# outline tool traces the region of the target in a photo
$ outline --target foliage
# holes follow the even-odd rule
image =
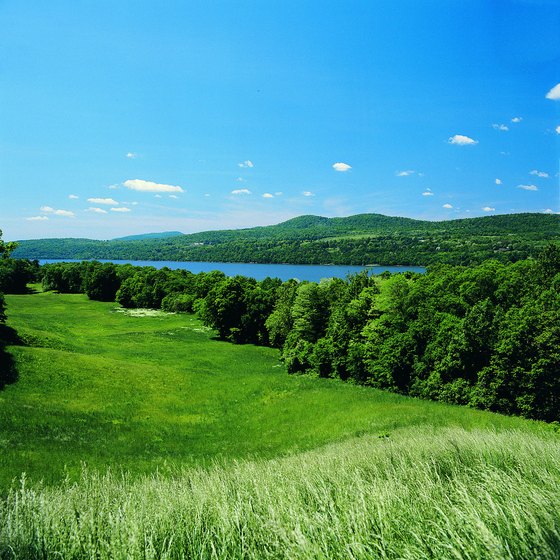
[[[61,291],[86,291],[93,299],[110,300],[116,294],[116,301],[126,308],[152,308],[178,312],[196,312],[206,326],[216,330],[220,339],[238,343],[252,343],[280,348],[282,358],[289,373],[312,373],[320,377],[334,377],[418,397],[472,406],[549,421],[559,420],[560,405],[560,353],[560,298],[560,249],[550,244],[534,259],[507,264],[492,259],[476,266],[435,265],[425,275],[408,273],[372,278],[365,271],[346,280],[332,279],[318,283],[267,279],[261,282],[239,276],[228,278],[218,272],[195,274],[185,271],[93,263],[60,263],[43,267],[43,286]]]
[[[46,292],[7,297],[10,311],[8,326],[16,330],[24,345],[11,343],[7,348],[19,373],[19,380],[0,393],[0,495],[24,470],[30,480],[56,484],[67,475],[74,481],[84,463],[94,470],[123,469],[135,474],[166,470],[166,464],[207,463],[221,458],[274,457],[320,446],[361,433],[376,434],[392,433],[406,426],[424,426],[427,431],[453,424],[467,429],[526,430],[528,435],[541,429],[539,425],[519,419],[413,399],[333,380],[286,375],[278,350],[261,346],[232,344],[215,339],[215,334],[193,315],[150,312],[133,313],[112,303],[91,301],[84,295]]]
[[[361,265],[371,263],[387,265],[418,265],[423,266],[441,263],[460,265],[478,264],[490,258],[505,262],[514,262],[535,255],[550,241],[560,241],[560,217],[555,215],[535,214],[516,214],[435,222],[371,214],[364,214],[343,218],[325,218],[317,216],[302,216],[277,225],[237,230],[212,231],[164,238],[122,239],[103,241],[83,239],[46,239],[21,241],[16,251],[17,256],[26,258],[109,259],[244,262],[306,264],[340,264]]]

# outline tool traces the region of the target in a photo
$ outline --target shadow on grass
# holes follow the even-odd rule
[[[7,345],[21,345],[22,343],[16,331],[13,329],[5,325],[0,325],[0,391],[8,384],[15,383],[18,378],[18,374],[13,356],[5,350]]]

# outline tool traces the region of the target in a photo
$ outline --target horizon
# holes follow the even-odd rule
[[[370,213],[432,221],[507,214],[560,212],[559,156],[560,152],[560,4],[550,0],[511,0],[502,3],[395,0],[357,1],[345,6],[315,1],[275,6],[244,0],[234,4],[221,0],[208,5],[186,5],[175,0],[165,4],[102,1],[86,6],[63,0],[31,6],[10,0],[0,5],[0,20],[3,24],[0,120],[0,227],[6,240],[61,238],[108,239],[163,231],[200,232],[274,225],[302,215],[339,217]]]
[[[515,212],[514,213],[496,214],[480,216],[452,217],[436,220],[411,218],[407,216],[391,216],[383,214],[369,213],[356,214],[345,216],[336,216],[330,217],[311,214],[303,214],[278,223],[262,226],[258,225],[238,228],[224,228],[212,230],[204,230],[187,233],[181,232],[177,230],[143,231],[137,233],[125,234],[117,237],[109,238],[104,238],[84,237],[80,238],[72,237],[49,237],[21,239],[4,239],[4,241],[9,242],[31,241],[43,239],[86,239],[96,241],[110,241],[119,240],[128,237],[132,237],[146,235],[155,235],[169,233],[176,233],[179,235],[187,235],[210,232],[221,231],[240,231],[245,229],[249,229],[281,225],[286,222],[295,219],[305,217],[334,218],[344,219],[362,215],[377,215],[392,218],[401,218],[436,223],[450,221],[467,220],[481,218],[496,217],[526,214],[537,215],[541,214],[546,215],[552,215],[547,213]]]

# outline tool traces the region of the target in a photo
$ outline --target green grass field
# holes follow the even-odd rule
[[[124,313],[113,304],[88,301],[85,295],[37,294],[7,297],[9,324],[27,345],[10,346],[20,378],[0,391],[0,558],[537,558],[560,558],[560,439],[554,428],[539,423],[404,397],[336,381],[287,375],[274,349],[221,343],[192,315],[152,313]]]

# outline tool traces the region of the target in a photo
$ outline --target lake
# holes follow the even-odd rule
[[[257,280],[262,280],[267,277],[276,277],[284,281],[295,278],[301,281],[309,281],[318,282],[323,278],[329,278],[333,277],[344,278],[348,275],[366,270],[370,271],[370,274],[377,275],[387,271],[394,273],[409,271],[421,273],[425,272],[426,268],[415,266],[376,266],[326,265],[259,264],[253,263],[196,262],[162,261],[103,260],[99,262],[112,262],[116,264],[131,264],[137,266],[152,266],[156,268],[186,269],[194,273],[207,272],[214,270],[220,270],[228,276],[240,275],[253,278]],[[63,259],[41,259],[40,264],[60,262],[81,262],[81,260]]]

